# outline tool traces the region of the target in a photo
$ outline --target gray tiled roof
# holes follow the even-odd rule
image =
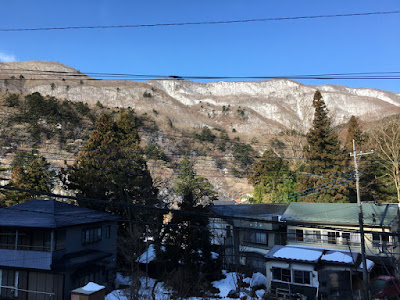
[[[219,215],[228,217],[231,216],[251,216],[258,217],[274,215],[282,215],[285,211],[288,206],[287,204],[243,204],[239,205],[230,205],[214,206],[210,206],[209,209],[213,212]]]
[[[106,221],[115,221],[120,218],[111,214],[69,204],[54,200],[32,200],[27,202],[19,204],[6,208],[0,209],[0,226],[11,227],[24,227],[47,228],[56,228]]]
[[[289,205],[282,217],[281,220],[286,221],[333,224],[358,224],[358,207],[356,203],[316,203],[294,202],[289,204]],[[397,217],[398,205],[396,204],[386,204],[364,203],[362,205],[364,220],[364,224],[369,225],[380,225],[383,218],[383,225],[394,225]]]

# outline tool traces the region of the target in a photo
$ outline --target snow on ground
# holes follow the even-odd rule
[[[122,274],[118,272],[117,271],[115,280],[115,284],[118,288],[121,285],[125,285],[127,286],[131,284],[131,280],[129,276],[125,276]]]
[[[215,252],[211,252],[211,255],[212,259],[217,259],[219,256],[219,254]]]
[[[156,258],[156,254],[155,249],[153,244],[151,244],[145,252],[139,257],[137,261],[140,263],[148,263],[152,261]]]
[[[215,281],[212,283],[214,287],[218,288],[220,291],[220,297],[227,297],[228,293],[232,290],[236,290],[237,274],[233,272],[228,273],[224,272],[226,276],[226,278],[218,281]]]
[[[234,272],[229,272],[223,271],[223,274],[227,277],[217,281],[212,282],[213,286],[219,289],[220,293],[214,296],[216,298],[208,298],[209,300],[226,299],[240,299],[238,298],[229,298],[228,295],[230,291],[237,289],[236,285],[239,276]],[[147,278],[147,288],[146,285],[146,277],[140,277],[141,284],[141,288],[139,292],[140,296],[137,300],[144,300],[151,299],[152,290],[156,280],[151,278]],[[166,300],[171,298],[172,291],[161,282],[156,285],[155,294],[156,300]],[[266,277],[260,273],[254,273],[251,278],[245,278],[244,282],[248,283],[251,287],[266,284]],[[119,289],[109,293],[104,300],[130,300],[127,296],[127,290],[123,290]],[[255,297],[252,298],[243,292],[239,293],[239,297],[247,297],[243,299],[262,299],[262,298],[266,290],[258,290]],[[128,285],[130,284],[131,280],[127,277],[117,273],[116,283]],[[189,297],[184,300],[201,300],[201,298],[195,297]]]
[[[244,281],[249,284],[250,284],[250,287],[258,286],[264,284],[266,287],[267,283],[267,279],[266,276],[259,272],[256,272],[255,274],[254,272],[252,278],[245,278]]]
[[[143,300],[152,299],[152,290],[156,280],[151,278],[147,278],[147,286],[146,283],[146,277],[142,276],[140,279],[141,284],[141,288],[139,292],[139,296],[138,300]],[[171,298],[171,290],[165,287],[163,283],[159,282],[156,287],[154,292],[156,300],[167,300]],[[129,289],[119,290],[115,290],[107,295],[106,294],[105,300],[129,300]],[[129,282],[130,284],[131,280],[117,273],[117,279],[119,275],[121,280],[126,283]]]

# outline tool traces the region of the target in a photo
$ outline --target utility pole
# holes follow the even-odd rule
[[[359,174],[358,169],[357,156],[372,154],[374,153],[372,149],[371,152],[365,153],[361,151],[357,155],[355,148],[355,141],[353,138],[353,150],[350,154],[354,159],[354,164],[356,184],[357,200],[358,207],[359,213],[358,212],[359,225],[361,240],[361,250],[363,270],[364,293],[364,299],[369,300],[369,290],[368,273],[366,261],[365,246],[365,241],[363,223],[363,215],[362,206],[359,187]]]
[[[148,238],[149,225],[146,224],[145,226],[146,230],[146,250],[147,248],[146,253],[146,281],[145,279],[146,288],[147,290],[148,284],[148,266],[149,260],[148,262],[149,247],[148,242],[149,236]]]

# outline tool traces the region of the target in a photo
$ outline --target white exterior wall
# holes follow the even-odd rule
[[[324,229],[290,226],[288,226],[287,229],[288,234],[287,239],[287,245],[300,245],[316,247],[333,249],[337,249],[349,251],[349,247],[353,252],[361,252],[361,239],[359,233],[351,233],[350,229],[351,230],[358,230],[358,228],[354,227],[336,226],[335,229]],[[320,232],[321,236],[321,241],[316,243],[315,242],[307,241],[305,234],[303,241],[294,241],[293,237],[289,236],[290,230],[297,230],[297,229],[305,231],[316,231]],[[373,255],[371,256],[379,255],[382,251],[382,247],[377,247],[373,242],[373,237],[371,233],[365,233],[365,244],[366,252],[367,256]],[[335,244],[328,243],[328,232],[333,232],[333,231],[341,233],[337,239],[337,243]],[[392,253],[395,245],[396,246],[397,242],[391,235],[389,238],[389,243],[385,247],[385,251]],[[369,228],[365,230],[377,232],[378,234],[384,232],[390,233],[390,230],[387,228]],[[350,233],[350,242],[348,245],[345,240],[341,236],[343,232]],[[381,254],[385,256],[387,254]]]
[[[271,288],[271,282],[273,281],[272,270],[273,267],[286,269],[290,269],[291,271],[291,276],[292,280],[291,284],[294,285],[313,287],[318,289],[319,285],[318,274],[318,272],[314,270],[314,265],[312,264],[308,265],[306,264],[292,263],[294,262],[289,263],[280,261],[269,261],[266,263],[267,291],[270,292]],[[312,272],[311,273],[311,283],[310,285],[306,284],[297,284],[293,282],[294,280],[293,270],[308,271]],[[276,281],[278,282],[282,282],[283,281]]]

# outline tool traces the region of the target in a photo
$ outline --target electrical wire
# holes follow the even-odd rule
[[[270,74],[258,76],[254,75],[246,76],[239,76],[187,75],[181,74],[177,75],[157,74],[141,74],[119,73],[95,72],[62,71],[42,70],[36,70],[19,68],[2,68],[0,74],[17,75],[22,75],[21,72],[29,72],[25,75],[42,76],[47,76],[42,78],[1,78],[4,80],[34,80],[50,80],[59,81],[63,80],[96,81],[103,79],[134,80],[180,80],[184,79],[191,80],[205,80],[242,79],[247,80],[252,79],[256,80],[279,79],[318,79],[335,80],[333,79],[344,80],[355,79],[359,80],[363,79],[367,80],[372,79],[400,79],[400,71],[359,72],[357,72],[322,74],[288,74],[274,75]],[[52,75],[56,75],[59,77],[48,77]],[[92,79],[89,75],[93,77]]]
[[[32,31],[42,31],[65,30],[99,29],[112,29],[135,28],[158,27],[183,26],[194,25],[206,25],[229,24],[247,23],[260,22],[270,22],[294,20],[300,20],[313,19],[326,18],[349,17],[367,16],[380,15],[388,15],[399,14],[400,11],[379,11],[374,12],[351,13],[345,14],[329,14],[323,15],[301,16],[287,17],[265,18],[253,19],[233,20],[211,21],[188,22],[172,23],[139,24],[127,25],[105,25],[83,26],[75,26],[53,27],[41,27],[19,28],[0,28],[0,32],[9,32]]]

